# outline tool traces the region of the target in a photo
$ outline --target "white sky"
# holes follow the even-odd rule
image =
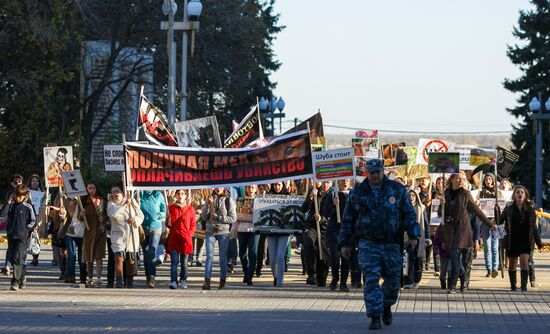
[[[315,0],[276,0],[276,12],[281,14],[280,24],[287,26],[274,42],[275,55],[283,65],[271,78],[279,84],[274,95],[282,96],[286,103],[285,109],[287,124],[283,123],[283,129],[291,127],[290,121],[296,117],[302,120],[321,110],[325,124],[357,127],[369,129],[430,131],[492,131],[511,130],[511,124],[517,121],[504,110],[515,105],[515,96],[504,89],[502,83],[505,78],[516,78],[521,73],[506,57],[507,46],[518,42],[512,35],[513,26],[517,24],[519,10],[531,8],[528,0],[396,0],[392,1],[354,0],[341,1]],[[347,131],[324,126],[327,133],[351,133]]]

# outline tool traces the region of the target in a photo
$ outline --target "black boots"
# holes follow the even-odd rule
[[[385,306],[383,312],[382,319],[383,323],[387,326],[391,325],[393,319],[392,318],[391,306]]]
[[[381,327],[381,323],[380,316],[375,316],[371,317],[371,322],[369,326],[369,330],[373,330],[380,329]]]
[[[528,282],[529,272],[527,269],[525,270],[522,269],[521,272],[521,291],[527,291],[527,286]]]
[[[442,290],[446,290],[447,284],[446,285],[446,280],[444,279],[440,279],[440,285]]]
[[[220,281],[218,289],[222,289],[224,288],[226,283],[226,279],[220,279]]]
[[[511,288],[511,291],[517,291],[516,282],[517,284],[517,279],[516,275],[517,271],[508,271],[509,275],[510,284]]]
[[[205,282],[202,286],[202,290],[210,290],[211,288],[210,284],[211,282],[210,278],[205,278]]]

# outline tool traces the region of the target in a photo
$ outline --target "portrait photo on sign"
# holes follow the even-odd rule
[[[56,187],[63,184],[61,172],[73,170],[74,163],[72,146],[56,146],[54,147],[45,147],[43,151],[44,153],[44,168],[45,182],[47,187]]]
[[[358,177],[365,177],[367,176],[367,172],[366,165],[367,159],[363,157],[356,157],[355,163],[356,175]]]
[[[458,173],[460,170],[460,160],[459,153],[437,152],[430,152],[428,158],[428,173]]]

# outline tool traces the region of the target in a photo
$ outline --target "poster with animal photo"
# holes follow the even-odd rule
[[[475,149],[471,149],[470,160],[470,165],[476,167],[484,164],[488,164],[495,163],[496,161],[496,150],[485,149],[477,148],[473,148]]]
[[[61,174],[63,172],[73,170],[74,163],[72,146],[56,146],[54,147],[46,147],[43,149],[44,155],[44,167],[45,183],[47,187],[57,187],[64,184]]]
[[[217,120],[215,116],[210,116],[201,118],[175,123],[175,129],[178,141],[178,146],[183,147],[219,148],[222,147],[219,132]]]
[[[305,199],[303,196],[277,195],[263,195],[255,198],[253,208],[253,224],[255,232],[264,233],[292,233],[301,231],[306,219],[306,214],[302,212],[301,207]]]
[[[254,198],[250,198],[238,197],[236,200],[236,211],[238,219],[239,222],[243,222],[252,223],[252,219],[254,206]]]
[[[453,153],[443,152],[445,153],[437,152],[430,152],[428,158],[428,173],[458,173],[460,169],[460,157],[459,153]]]
[[[357,157],[364,157],[368,159],[375,159],[379,158],[379,140],[376,138],[352,138],[352,146],[354,149],[354,155]]]
[[[382,145],[382,154],[384,161],[384,166],[386,167],[399,165],[406,163],[406,159],[401,153],[398,158],[398,152],[403,152],[398,150],[398,148],[405,147],[407,143],[403,142],[398,143],[386,144]],[[399,157],[400,163],[396,163]],[[405,162],[403,163],[403,159]]]

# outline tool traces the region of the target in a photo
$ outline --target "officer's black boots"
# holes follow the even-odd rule
[[[384,309],[383,313],[382,318],[383,323],[387,326],[391,325],[393,319],[392,318],[391,306],[385,306]]]
[[[371,317],[371,322],[369,326],[369,330],[373,330],[380,329],[381,327],[381,323],[380,316],[375,316]]]

